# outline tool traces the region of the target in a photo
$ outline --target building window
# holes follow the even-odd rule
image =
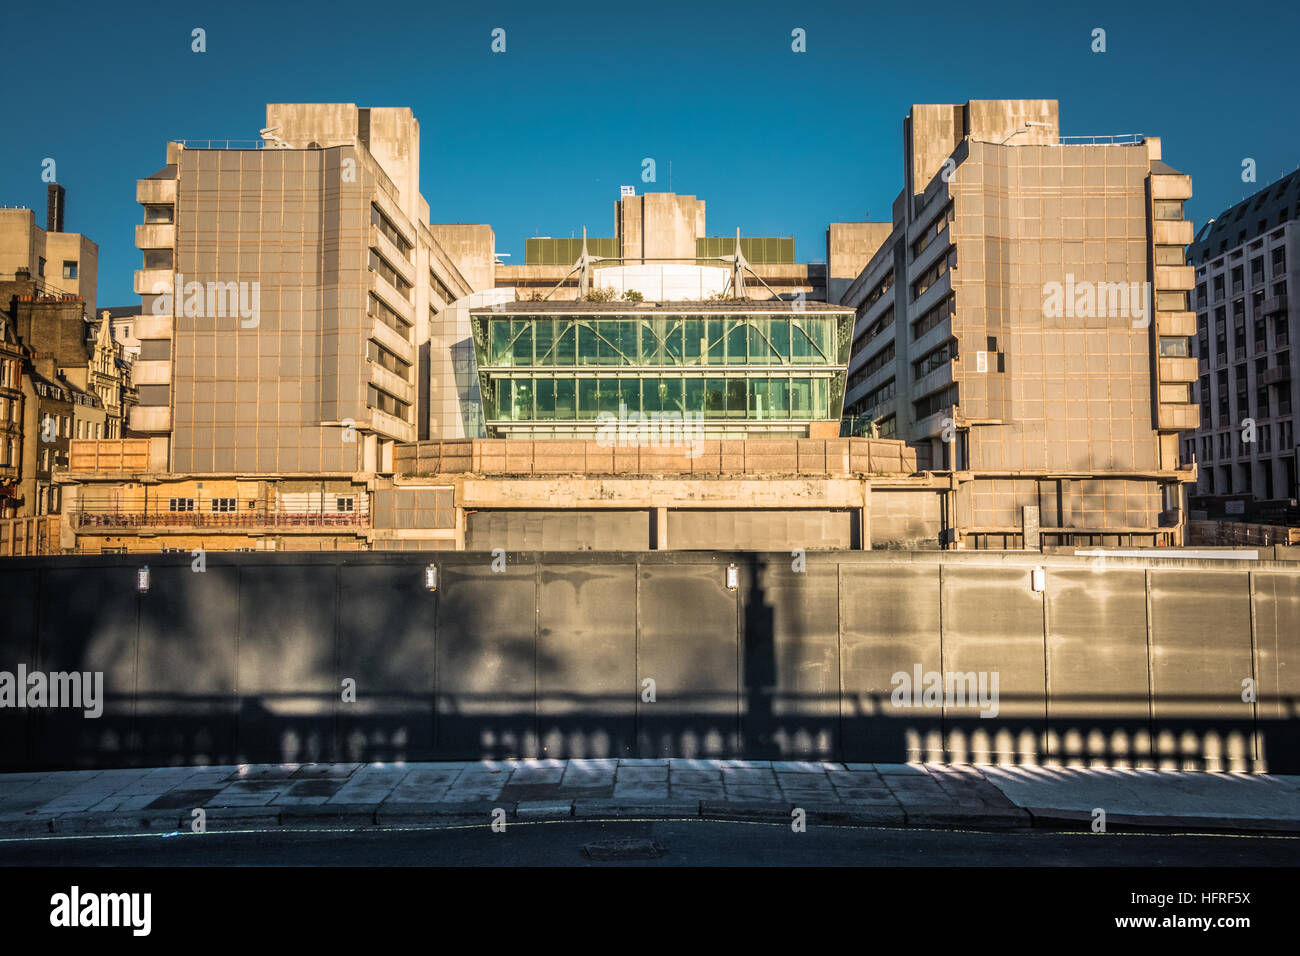
[[[884,348],[880,350],[859,370],[849,377],[847,388],[852,389],[894,360],[895,354],[895,346],[893,342],[888,342]]]
[[[957,390],[955,386],[951,386],[913,403],[914,405],[915,418],[919,421],[937,413],[941,410],[956,404],[957,396]]]
[[[355,497],[336,497],[336,511],[342,513],[351,513],[355,511]]]
[[[956,250],[950,250],[947,254],[941,257],[928,268],[924,272],[912,285],[912,300],[914,301],[924,295],[943,276],[956,264]]]
[[[371,208],[371,222],[398,250],[403,256],[409,258],[412,245],[381,210],[378,206],[372,203]]]
[[[384,413],[405,420],[409,404],[405,403],[372,385],[368,385],[368,392],[367,405]]]
[[[1167,358],[1174,357],[1184,358],[1189,356],[1189,343],[1187,338],[1181,337],[1161,337],[1159,341],[1159,353],[1161,357]]]
[[[1169,221],[1183,220],[1183,201],[1159,200],[1152,203],[1153,211],[1153,218],[1157,220]]]
[[[169,499],[169,511],[174,512],[193,512],[196,510],[194,498],[184,498],[174,497]]]
[[[63,279],[76,279],[78,276],[77,272],[78,268],[78,262],[70,259],[63,261]]]
[[[859,351],[884,331],[892,326],[894,322],[894,309],[891,305],[873,322],[856,342],[854,347],[855,351]]]
[[[411,327],[408,322],[371,292],[368,299],[368,314],[372,317],[378,319],[402,337],[404,341],[410,342]]]
[[[160,250],[146,250],[143,257],[145,270],[171,270],[173,262],[173,251],[168,249]]]
[[[233,497],[220,497],[211,499],[211,511],[215,513],[231,513],[237,511],[236,499]]]
[[[950,362],[957,357],[958,341],[954,337],[913,363],[913,378],[918,379]]]
[[[922,315],[912,326],[912,339],[916,340],[951,317],[953,313],[955,300],[953,296],[949,296]]]
[[[391,264],[371,248],[369,256],[370,269],[380,275],[408,301],[410,300],[410,293],[412,286]]]
[[[46,260],[44,257],[39,257],[38,262],[38,276],[43,277],[45,276],[45,272]]]

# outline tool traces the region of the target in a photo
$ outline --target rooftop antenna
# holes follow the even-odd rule
[[[747,298],[744,273],[749,272],[770,292],[773,299],[781,299],[780,295],[755,272],[743,254],[741,247],[741,230],[737,227],[734,251],[732,255],[718,256],[719,260],[730,263],[732,268],[732,276],[730,286],[733,298],[740,299]]]
[[[592,268],[595,262],[604,261],[607,257],[590,256],[588,249],[586,229],[584,225],[582,232],[582,249],[578,260],[566,275],[554,288],[543,297],[543,301],[549,299],[576,271],[579,275],[579,298],[584,300],[589,290]]]
[[[744,256],[741,247],[741,235],[739,227],[737,227],[734,254],[732,258],[732,285],[734,298],[745,299],[744,271],[750,267]]]

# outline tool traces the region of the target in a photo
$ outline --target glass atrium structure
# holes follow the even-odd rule
[[[488,437],[591,437],[604,416],[626,414],[701,416],[706,437],[807,436],[809,422],[840,419],[854,312],[819,303],[721,301],[644,304],[565,302],[516,302],[471,312],[475,349]]]

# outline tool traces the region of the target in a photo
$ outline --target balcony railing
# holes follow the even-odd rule
[[[187,139],[189,140],[176,140],[177,143],[188,149],[221,149],[225,150],[246,149],[262,149],[267,147],[266,141],[260,140],[235,140],[231,139],[223,140],[211,139],[207,140]]]
[[[282,528],[286,529],[324,527],[369,528],[369,515],[362,513],[257,513],[149,512],[77,511],[71,516],[74,527],[78,529],[91,528],[194,528],[211,529]]]
[[[1129,133],[1121,134],[1059,136],[1059,145],[1137,145],[1145,142],[1146,134]]]

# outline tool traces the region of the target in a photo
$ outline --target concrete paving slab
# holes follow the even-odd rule
[[[635,800],[639,802],[648,802],[660,800],[667,800],[669,796],[669,788],[666,781],[660,786],[650,786],[642,783],[622,784],[616,783],[613,792],[613,798]]]
[[[420,803],[441,801],[448,793],[450,787],[410,787],[400,786],[389,791],[383,802],[402,803]],[[467,790],[463,793],[480,793],[488,791]],[[500,791],[492,790],[493,794]]]
[[[659,766],[620,766],[615,777],[616,783],[647,782],[661,782],[666,783],[669,777],[669,769],[666,764]]]
[[[885,804],[898,806],[899,802],[891,792],[878,790],[854,788],[837,788],[837,795],[841,803],[866,804]]]
[[[1089,827],[1093,806],[1106,808],[1109,827],[1300,833],[1300,777],[1127,769],[1073,770],[1062,767],[935,766],[743,761],[662,758],[647,761],[585,760],[488,761],[459,764],[246,765],[238,768],[176,768],[0,775],[0,834],[53,833],[61,820],[65,832],[128,832],[143,825],[188,829],[190,809],[204,806],[212,829],[284,825],[367,826],[382,818],[414,826],[439,817],[479,818],[485,825],[493,809],[503,808],[517,819],[542,819],[573,807],[574,814],[664,817],[696,814],[700,807],[731,808],[740,817],[767,812],[787,823],[792,805],[808,811],[810,821],[937,827]]]
[[[361,763],[325,764],[313,763],[315,764],[304,764],[293,775],[298,778],[315,779],[325,778],[330,779],[346,779],[362,767]]]
[[[683,785],[671,784],[669,792],[670,799],[720,801],[726,799],[726,792],[720,784],[715,786]]]
[[[619,763],[618,758],[581,758],[567,761],[568,772],[577,771],[595,773],[608,773],[612,776]]]
[[[720,769],[707,770],[685,769],[679,770],[671,768],[670,779],[673,784],[706,785],[716,785],[720,787],[723,781],[723,775]]]
[[[1108,815],[1127,814],[1139,817],[1168,817],[1181,815],[1207,817],[1234,816],[1286,819],[1300,816],[1300,801],[1290,780],[1251,774],[1171,773],[1155,771],[1058,771],[1046,773],[1029,773],[1017,768],[988,768],[984,776],[1015,805],[1043,809],[1089,811],[1100,806]]]
[[[277,791],[238,791],[232,792],[227,788],[211,798],[204,806],[222,808],[265,806],[271,803],[281,793]]]
[[[564,775],[565,770],[564,766],[555,766],[521,767],[514,769],[510,776],[509,781],[510,785],[521,784],[558,784]]]
[[[719,761],[710,759],[694,758],[669,758],[669,767],[674,772],[681,770],[686,771],[701,771],[716,772],[720,770]]]
[[[777,773],[824,774],[831,771],[843,770],[844,764],[827,762],[772,761],[771,766]]]
[[[924,766],[919,764],[853,764],[845,766],[849,769],[869,769],[883,775],[898,776],[928,776],[928,772]]]
[[[780,789],[774,785],[768,786],[736,785],[729,785],[725,787],[727,799],[749,802],[759,801],[778,802],[784,799]]]
[[[755,768],[722,768],[722,777],[724,782],[728,784],[747,784],[754,785],[766,783],[776,784],[776,775],[771,769]]]

